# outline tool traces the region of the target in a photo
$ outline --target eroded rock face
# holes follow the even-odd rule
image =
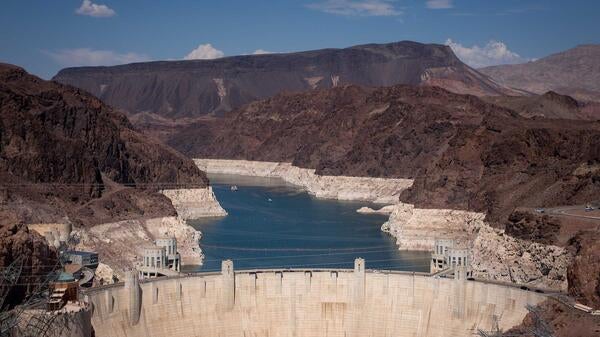
[[[47,273],[59,267],[56,250],[50,247],[42,236],[30,230],[23,224],[16,224],[11,226],[0,226],[0,267],[4,271],[14,262],[21,258],[20,263],[12,264],[15,268],[15,273],[18,278],[15,283],[15,286],[9,286],[7,281],[2,282],[0,288],[0,296],[7,296],[4,305],[6,309],[21,303],[26,295],[37,291],[39,283],[45,281]]]
[[[513,237],[498,229],[492,227],[484,221],[485,214],[481,213],[447,209],[422,209],[416,208],[412,205],[399,203],[390,216],[389,221],[383,224],[382,229],[396,238],[400,249],[433,250],[435,239],[453,239],[459,245],[469,248],[471,252],[471,266],[474,277],[482,279],[489,279],[560,290],[567,290],[567,268],[572,260],[572,256],[566,248],[551,245],[547,245]]]
[[[119,281],[119,275],[117,275],[109,265],[100,262],[97,267],[95,271],[94,278],[94,285],[101,285],[112,284]]]
[[[211,186],[200,189],[178,189],[162,190],[161,193],[168,197],[177,211],[178,217],[185,220],[194,219],[205,217],[225,216],[227,213],[221,206],[217,200]]]
[[[1,207],[19,220],[34,223],[55,222],[67,215],[77,224],[91,224],[105,217],[122,218],[145,216],[171,215],[173,208],[168,205],[168,200],[156,193],[158,186],[187,185],[198,188],[207,187],[207,178],[192,162],[173,150],[137,132],[124,115],[107,106],[96,98],[75,88],[40,79],[15,66],[0,64],[0,180],[12,183],[3,187]]]
[[[597,337],[600,333],[600,316],[595,316],[573,308],[556,301],[549,299],[537,305],[536,312],[527,314],[522,323],[506,331],[506,335],[516,335],[526,337],[533,337],[547,335],[558,337]]]
[[[198,243],[201,237],[201,233],[195,230],[181,219],[174,217],[163,217],[144,220],[128,220],[97,225],[90,228],[80,228],[73,231],[72,236],[76,244],[76,250],[90,250],[98,252],[102,261],[110,267],[119,279],[123,279],[124,271],[132,268],[141,260],[143,246],[154,245],[154,240],[160,237],[176,237],[178,250],[181,255],[183,264],[201,264],[203,256]]]
[[[580,233],[570,240],[570,244],[574,252],[575,257],[568,270],[569,293],[583,303],[596,308],[600,308],[600,258],[598,258],[600,250],[600,232],[591,232],[587,231]]]
[[[469,223],[478,222],[483,222],[484,215],[480,213],[446,209],[425,209],[417,208],[411,204],[400,203],[395,205],[388,221],[382,225],[382,230],[389,233],[396,238],[400,249],[405,250],[420,250],[433,251],[435,239],[442,239],[447,238],[456,240],[465,243],[470,237]]]
[[[566,291],[568,283],[566,275],[568,266],[572,263],[573,257],[568,250],[563,247],[542,244],[515,238],[486,224],[482,224],[474,228],[477,232],[474,238],[472,250],[473,257],[471,265],[474,277],[498,280],[539,287]]]
[[[514,211],[508,218],[505,226],[505,230],[507,234],[520,239],[532,241],[545,244],[552,244],[557,242],[560,229],[560,223],[546,215],[535,214],[527,211]]]

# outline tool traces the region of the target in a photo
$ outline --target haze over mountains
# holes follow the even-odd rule
[[[481,72],[491,77],[503,85],[539,94],[552,90],[562,94],[569,95],[579,100],[587,101],[589,100],[600,101],[600,45],[583,45],[545,57],[535,61],[523,64],[495,66],[477,69]]]
[[[334,87],[339,85],[354,84],[369,86],[387,86],[399,84],[442,86],[454,92],[481,95],[517,94],[519,93],[503,87],[461,62],[448,46],[403,41],[398,43],[361,45],[342,49],[327,49],[285,54],[250,55],[229,57],[211,60],[171,61],[140,63],[108,67],[92,67],[70,68],[62,70],[55,76],[54,80],[87,90],[107,103],[133,114],[144,112],[171,118],[196,117],[204,115],[219,115],[255,100],[270,97],[284,91],[301,91]]]

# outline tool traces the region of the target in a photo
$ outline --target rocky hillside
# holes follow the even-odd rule
[[[373,89],[354,86],[347,86],[298,94],[282,94],[270,99],[252,103],[227,115],[225,119],[197,123],[171,137],[169,143],[191,156],[272,161],[289,161],[300,167],[315,168],[319,174],[384,177],[415,178],[414,186],[402,196],[403,201],[422,207],[466,209],[485,212],[492,222],[503,223],[517,206],[535,207],[585,202],[600,195],[600,122],[591,122],[524,118],[512,110],[494,105],[472,96],[454,94],[439,88],[401,86]]]
[[[9,65],[0,65],[0,160],[1,202],[0,212],[15,214],[17,221],[32,222],[56,221],[65,216],[81,223],[93,223],[101,217],[113,218],[164,212],[172,209],[165,197],[144,190],[154,191],[158,188],[180,183],[203,187],[208,183],[205,175],[194,166],[193,162],[167,147],[135,131],[125,116],[109,107],[93,96],[71,87],[41,80],[26,73],[23,69]]]
[[[390,44],[370,44],[341,49],[327,49],[293,53],[237,56],[211,60],[167,61],[131,64],[109,67],[88,67],[63,69],[53,79],[87,90],[109,104],[127,110],[130,114],[149,113],[171,118],[196,117],[208,114],[218,115],[255,100],[270,97],[283,91],[294,92],[352,84],[371,86],[386,86],[398,84],[428,84],[441,86],[455,92],[483,95],[495,95],[514,92],[495,83],[485,76],[462,63],[447,46],[404,41]]]
[[[513,65],[502,65],[483,68],[478,70],[491,77],[500,84],[539,94],[552,90],[562,94],[571,95],[579,100],[588,101],[600,101],[600,45],[582,45],[563,52],[554,54],[529,63]]]
[[[56,262],[56,252],[47,246],[45,239],[26,228],[26,223],[63,222],[66,217],[73,223],[86,226],[108,221],[125,219],[175,215],[175,210],[167,198],[158,193],[158,189],[180,185],[203,187],[207,185],[206,176],[188,159],[169,148],[138,133],[130,124],[124,115],[105,105],[95,97],[72,87],[42,80],[28,74],[22,68],[0,63],[0,268],[5,268],[21,256],[23,268],[16,287],[0,288],[0,295],[8,295],[7,306],[18,303],[29,290],[25,285],[38,283]]]
[[[530,118],[535,117],[540,117],[558,119],[600,120],[600,103],[594,102],[580,102],[569,96],[559,94],[553,91],[549,91],[541,95],[519,96],[495,96],[483,97],[486,101],[511,109],[519,113],[521,116]]]

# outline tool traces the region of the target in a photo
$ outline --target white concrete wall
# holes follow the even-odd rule
[[[449,279],[435,279],[427,276],[396,273],[391,274],[367,272],[365,280],[351,271],[290,271],[280,272],[236,273],[234,285],[235,290],[233,308],[229,306],[231,284],[220,273],[201,276],[155,280],[141,284],[142,294],[140,322],[131,326],[129,316],[130,297],[127,289],[121,285],[93,291],[89,293],[94,305],[93,325],[97,336],[154,336],[158,337],[197,336],[207,337],[284,336],[341,336],[413,336],[472,336],[478,328],[491,329],[494,315],[499,316],[501,328],[506,329],[520,323],[526,313],[525,305],[540,303],[545,297],[541,294],[506,286],[470,281],[460,282]],[[364,286],[364,299],[356,297],[363,292],[356,288]]]

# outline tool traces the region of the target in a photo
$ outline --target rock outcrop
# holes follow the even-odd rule
[[[458,241],[467,242],[471,231],[468,229],[474,225],[470,224],[474,222],[482,223],[485,215],[480,213],[448,209],[428,209],[416,208],[413,204],[398,203],[391,212],[389,220],[382,225],[382,230],[389,233],[396,238],[399,248],[403,250],[418,250],[433,251],[435,239],[450,238]]]
[[[168,197],[175,208],[179,218],[186,220],[207,217],[225,216],[227,213],[221,206],[217,200],[211,186],[200,189],[178,189],[162,190],[161,193]]]
[[[12,267],[14,271],[13,277],[17,277],[14,281],[14,286],[9,280],[4,280],[0,284],[0,295],[6,300],[1,304],[0,311],[4,311],[22,302],[27,295],[38,292],[39,284],[46,281],[47,274],[55,269],[59,267],[58,255],[57,251],[48,245],[44,238],[35,232],[30,230],[24,224],[15,224],[0,226],[0,269],[6,272],[8,267]]]
[[[167,236],[176,238],[178,248],[183,264],[192,264],[197,265],[202,264],[203,256],[199,244],[201,234],[179,218],[173,217],[165,217],[143,220],[128,220],[97,225],[90,228],[75,229],[72,234],[76,249],[97,251],[102,257],[102,261],[111,268],[118,279],[123,279],[124,271],[133,267],[137,262],[141,261],[143,247],[152,244],[155,239]]]
[[[503,230],[493,228],[484,221],[485,214],[481,213],[447,209],[422,209],[416,208],[412,205],[400,203],[396,205],[387,222],[382,225],[382,230],[388,232],[396,238],[400,249],[413,250],[425,250],[432,251],[435,239],[453,239],[457,244],[469,248],[471,252],[471,267],[475,278],[496,280],[559,290],[567,290],[567,267],[572,263],[572,255],[566,248],[553,245],[548,245],[516,238],[506,234]]]
[[[547,245],[515,238],[484,223],[472,228],[474,238],[472,250],[472,263],[473,275],[478,278],[497,280],[537,287],[564,291],[568,289],[567,274],[567,269],[573,261],[573,256],[566,248],[553,245]]]
[[[299,168],[288,163],[266,162],[238,160],[195,159],[196,164],[204,171],[208,173],[218,173],[250,176],[280,178],[289,183],[301,187],[317,198],[344,200],[360,200],[378,203],[396,203],[401,192],[410,186],[412,182],[410,179],[393,179],[362,177],[336,176],[325,176],[316,174],[314,169]]]
[[[108,67],[84,67],[63,69],[53,79],[62,83],[70,84],[90,92],[109,104],[127,111],[132,114],[149,112],[164,117],[175,118],[196,117],[208,114],[219,115],[253,101],[270,97],[282,92],[295,92],[353,84],[372,86],[386,86],[398,84],[429,84],[447,87],[458,92],[491,95],[514,92],[497,84],[460,61],[448,46],[403,41],[389,44],[369,44],[340,49],[327,49],[302,52],[236,56],[210,60],[168,61],[141,63]]]
[[[93,283],[98,286],[108,284],[113,284],[119,281],[119,277],[110,266],[104,263],[100,262],[95,270]]]
[[[72,87],[40,79],[26,73],[23,69],[0,63],[0,181],[8,183],[2,186],[3,201],[0,205],[0,213],[13,214],[16,219],[28,223],[40,223],[59,222],[66,216],[76,225],[86,225],[136,217],[153,217],[171,215],[175,212],[168,199],[158,193],[158,189],[177,188],[205,188],[208,184],[207,178],[191,161],[172,149],[137,132],[124,115],[108,106],[93,96]]]
[[[600,260],[598,256],[600,249],[600,231],[593,232],[587,231],[580,233],[571,239],[570,243],[575,257],[573,262],[569,267],[568,273],[569,289],[570,294],[583,303],[596,309],[600,308]]]

